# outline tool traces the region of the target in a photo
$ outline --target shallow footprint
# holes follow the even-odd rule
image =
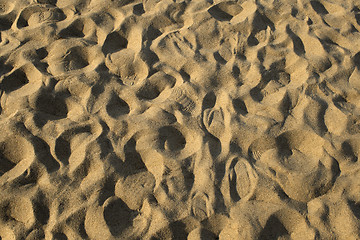
[[[24,138],[24,137],[13,134],[6,136],[7,134],[3,132],[3,136],[1,137],[0,144],[0,177],[7,177],[2,180],[10,179],[8,178],[14,179],[22,174],[30,165],[33,160],[34,152],[34,148],[31,142]]]
[[[277,181],[284,191],[289,197],[302,202],[307,202],[326,193],[333,185],[337,177],[340,173],[338,162],[324,149],[325,141],[320,137],[314,133],[300,130],[294,130],[283,133],[276,138],[276,146],[264,152],[256,163],[263,168],[266,168],[271,176]]]
[[[100,48],[87,42],[80,39],[71,38],[69,39],[60,39],[56,41],[50,46],[48,55],[46,59],[49,66],[48,71],[55,76],[66,75],[83,72],[85,71],[94,69],[103,59],[103,55]]]
[[[133,210],[140,209],[142,205],[144,200],[152,193],[155,185],[155,178],[150,172],[144,171],[142,172],[127,176],[124,180],[118,181],[115,187],[115,195],[119,197],[127,204],[129,208]]]
[[[254,192],[257,185],[258,177],[256,172],[250,164],[245,159],[236,157],[231,161],[229,161],[230,165],[227,170],[228,181],[229,187],[229,194],[233,202],[235,202],[240,200],[245,201],[249,200],[253,195]]]
[[[175,104],[179,106],[180,110],[182,110],[184,113],[191,114],[195,111],[196,107],[197,107],[195,102],[190,95],[191,95],[186,89],[186,87],[184,87],[180,86],[173,89],[170,96],[168,100],[175,102]]]
[[[192,211],[193,216],[194,216],[201,221],[211,216],[213,212],[213,208],[212,207],[208,196],[206,193],[198,192],[197,192],[192,199],[191,209]]]
[[[66,17],[64,13],[61,9],[54,7],[50,5],[42,5],[38,4],[36,5],[32,5],[27,7],[21,12],[16,24],[18,28],[23,28],[29,26],[35,26],[39,24],[47,22],[48,23],[60,21],[64,20]]]
[[[142,81],[147,77],[148,73],[148,67],[145,62],[140,59],[133,50],[129,49],[124,49],[107,56],[105,62],[106,65],[110,71],[112,73],[119,76],[125,85],[133,85]]]

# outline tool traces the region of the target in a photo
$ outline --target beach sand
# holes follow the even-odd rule
[[[237,0],[231,1],[205,0],[0,0],[0,239],[55,239],[59,240],[88,239],[102,240],[113,239],[246,239],[360,239],[360,54],[360,2],[356,0]]]

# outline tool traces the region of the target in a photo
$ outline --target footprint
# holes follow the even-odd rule
[[[216,102],[216,96],[214,92],[212,91],[208,93],[207,93],[204,98],[202,104],[202,110],[204,111],[206,109],[213,108],[215,106]]]
[[[325,140],[314,133],[300,130],[288,131],[282,134],[275,139],[276,143],[270,147],[264,148],[259,160],[255,164],[262,168],[267,170],[269,175],[278,182],[288,196],[298,201],[307,202],[326,193],[333,185],[340,172],[339,165],[336,159],[329,155],[324,148]]]
[[[275,138],[264,136],[255,140],[251,143],[249,147],[248,152],[249,157],[256,161],[258,161],[260,160],[263,153],[270,149],[274,148],[276,145]]]
[[[195,50],[197,46],[197,42],[193,32],[187,32],[181,33],[178,31],[175,32],[172,32],[166,35],[162,39],[160,37],[153,41],[151,48],[151,50],[155,52],[161,61],[167,62],[168,64],[176,69],[181,69],[188,61],[188,59],[195,57]]]
[[[187,86],[181,86],[179,87],[175,87],[172,91],[170,97],[167,99],[169,100],[172,102],[173,102],[178,105],[181,111],[183,111],[183,112],[191,115],[195,110],[196,106],[197,108],[195,101],[190,97],[190,93],[186,90]]]
[[[213,211],[208,195],[206,193],[198,192],[193,196],[192,200],[191,209],[193,216],[197,218],[198,220],[202,221],[205,219],[206,219],[212,215]]]
[[[222,109],[221,108],[219,109],[206,109],[203,114],[204,114],[203,121],[205,127],[209,133],[218,138],[220,138],[223,134],[225,126],[224,121],[224,114]]]
[[[136,15],[140,16],[145,13],[143,4],[141,3],[137,4],[133,7],[133,13]]]
[[[55,144],[55,154],[58,159],[64,164],[66,165],[69,163],[69,159],[71,154],[71,146],[68,140],[67,140],[60,136],[60,137],[57,138]]]
[[[256,186],[257,186],[258,176],[256,172],[253,168],[249,162],[242,158],[234,158],[231,162],[229,167],[227,170],[229,185],[230,196],[233,201],[236,202],[240,200],[245,201],[249,200],[253,196]]]
[[[94,138],[98,135],[95,128],[90,125],[83,124],[85,125],[75,126],[68,129],[63,130],[63,132],[57,137],[53,151],[55,156],[65,165],[69,165],[70,172],[76,172],[87,164],[85,154],[88,150],[86,148],[92,140]]]
[[[293,49],[295,53],[299,56],[304,56],[305,52],[305,48],[303,43],[300,37],[295,34],[291,29],[289,25],[286,26],[286,31],[288,35],[289,35],[293,42]]]
[[[50,5],[45,5],[38,4],[34,5],[31,5],[23,9],[19,16],[17,20],[16,26],[20,29],[29,26],[35,26],[39,24],[47,22],[48,23],[61,21],[65,19],[66,17],[64,13],[60,8],[54,7]]]

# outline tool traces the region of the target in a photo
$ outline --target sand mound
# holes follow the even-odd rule
[[[304,0],[300,1],[234,0],[225,1],[199,0],[137,0],[133,1],[107,0],[0,0],[0,191],[0,239],[301,239],[360,239],[360,167],[358,160],[360,153],[360,4],[357,0]]]

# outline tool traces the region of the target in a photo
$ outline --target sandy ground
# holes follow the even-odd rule
[[[25,239],[100,239],[232,239],[360,239],[360,54],[360,0],[240,0],[236,1],[184,0],[0,0],[0,106],[0,240]]]

